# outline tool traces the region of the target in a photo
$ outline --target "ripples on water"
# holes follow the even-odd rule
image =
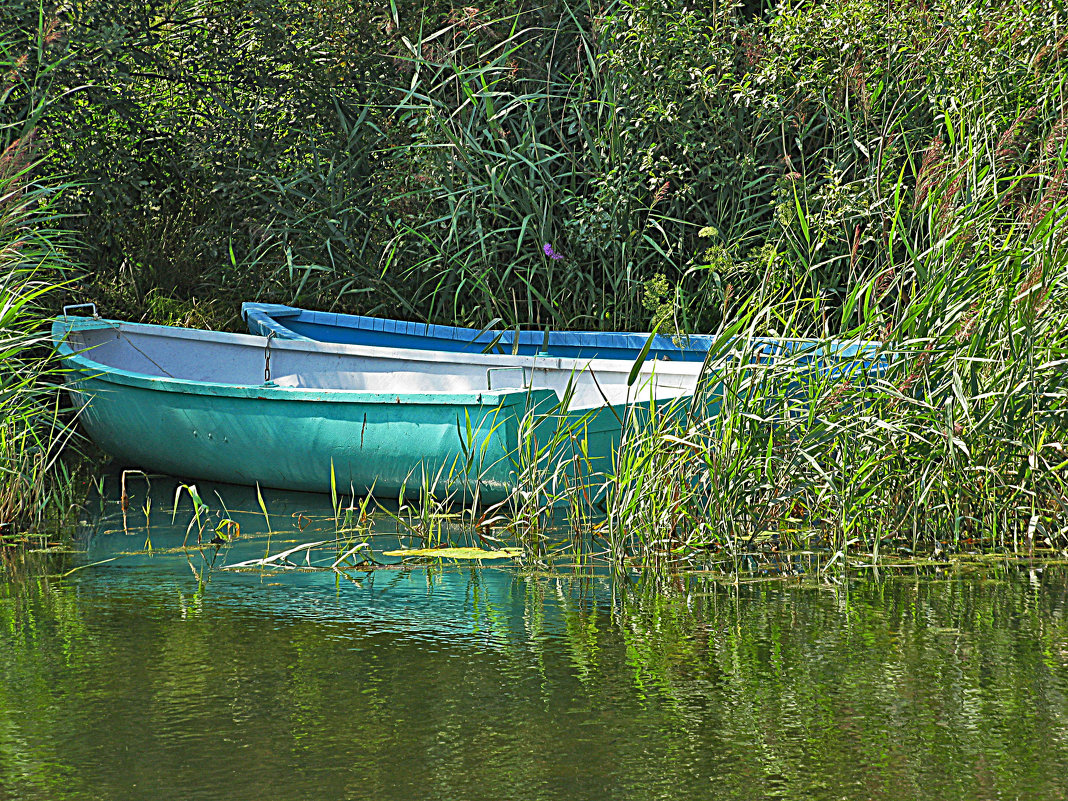
[[[837,587],[782,582],[729,585],[694,577],[666,583],[614,581],[599,573],[540,574],[512,566],[399,569],[354,572],[347,581],[327,572],[214,572],[200,586],[180,550],[189,510],[153,512],[150,531],[131,509],[127,536],[115,502],[87,526],[85,554],[27,558],[0,587],[0,799],[459,799],[1064,798],[1068,792],[1068,575],[1061,569],[1008,569],[847,582]],[[292,514],[323,501],[305,496],[272,495],[267,502],[275,518],[272,553],[289,541],[320,539],[314,530],[294,531]],[[222,554],[227,563],[264,554],[268,536],[261,516],[243,512],[240,543]],[[257,508],[246,492],[222,489],[231,510]],[[155,509],[168,505],[174,487],[157,493]],[[58,573],[118,556],[60,579]]]

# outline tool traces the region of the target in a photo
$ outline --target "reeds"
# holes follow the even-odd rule
[[[1003,188],[1017,176],[998,177],[974,163],[932,185],[922,204],[935,228],[958,192],[969,197],[926,250],[912,252],[910,268],[926,279],[913,284],[912,297],[890,316],[868,312],[866,324],[845,333],[853,339],[889,326],[891,338],[864,355],[814,367],[796,355],[764,360],[745,353],[716,366],[728,389],[718,416],[650,430],[625,444],[610,508],[610,533],[623,552],[694,565],[710,551],[739,551],[773,532],[782,549],[823,550],[833,561],[861,553],[870,562],[889,544],[897,554],[917,551],[1067,549],[1064,439],[1068,438],[1068,395],[1065,376],[1068,338],[1062,323],[1068,291],[1063,240],[1064,200],[1036,201],[1047,209],[1039,220],[1020,221],[1000,204]],[[858,308],[868,287],[852,287],[845,308]],[[815,346],[828,353],[834,344],[824,340]]]
[[[54,30],[45,24],[41,31],[35,60],[15,48],[7,33],[0,37],[0,270],[0,545],[23,539],[30,530],[47,537],[43,522],[65,516],[77,501],[73,477],[59,455],[72,434],[60,416],[58,385],[61,378],[53,360],[43,317],[72,270],[64,249],[70,243],[57,202],[66,185],[42,178],[41,163],[46,155],[36,141],[34,125],[46,111],[52,98],[47,88],[54,77],[50,67],[39,62],[42,51],[55,43]]]
[[[72,478],[58,456],[72,434],[59,415],[58,366],[50,360],[51,350],[42,318],[49,298],[63,281],[68,264],[60,246],[65,238],[58,228],[52,200],[56,187],[36,182],[30,160],[30,144],[19,138],[0,157],[0,536],[5,541],[19,539],[28,530],[39,527],[50,513],[66,513],[73,500]]]
[[[917,211],[930,183],[966,164],[952,160],[965,123],[970,146],[1019,180],[1001,185],[1002,201],[1030,214],[1045,213],[1029,199],[1064,179],[1035,167],[1063,150],[1063,34],[1039,2],[1001,7],[965,0],[887,10],[871,0],[772,4],[756,17],[752,6],[675,4],[628,0],[593,9],[581,3],[487,5],[460,11],[400,0],[382,17],[362,7],[326,17],[286,7],[271,10],[176,7],[165,31],[115,1],[96,14],[46,21],[33,3],[13,2],[0,19],[24,37],[29,59],[4,66],[14,81],[39,73],[12,97],[48,99],[30,106],[56,149],[49,162],[57,173],[75,173],[84,186],[65,201],[86,229],[92,291],[124,316],[202,319],[215,325],[235,324],[230,298],[255,297],[437,321],[642,330],[661,320],[682,332],[707,330],[734,317],[743,299],[804,306],[792,319],[805,335],[822,337],[860,324],[864,305],[894,306],[914,279],[909,262],[966,197],[964,172],[933,220]],[[850,286],[871,284],[860,308],[842,307]],[[106,27],[106,19],[130,19],[121,32]],[[233,48],[233,41],[270,42],[259,48]]]

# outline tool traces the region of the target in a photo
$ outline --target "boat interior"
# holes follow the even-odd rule
[[[678,362],[660,374],[654,361],[646,365],[632,387],[626,386],[632,364],[599,362],[596,371],[583,360],[541,360],[520,356],[499,359],[420,351],[360,348],[364,353],[352,353],[336,346],[234,334],[100,321],[95,325],[74,327],[67,335],[67,344],[87,359],[106,367],[149,376],[226,385],[259,386],[269,380],[279,387],[385,393],[456,393],[549,388],[562,397],[570,386],[573,394],[568,408],[578,410],[636,401],[661,400],[692,395],[698,369],[680,371]]]

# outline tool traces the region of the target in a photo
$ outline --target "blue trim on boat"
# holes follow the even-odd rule
[[[612,358],[633,360],[649,340],[649,334],[624,332],[501,330],[481,331],[477,329],[363,316],[313,311],[275,304],[243,303],[242,315],[252,333],[264,335],[271,331],[283,337],[350,344],[435,350],[453,352],[537,355],[572,358]],[[650,351],[650,358],[671,360],[702,361],[715,337],[691,337],[688,342],[677,343],[669,336],[655,335]]]
[[[498,330],[481,331],[477,329],[365,316],[307,310],[280,304],[245,302],[242,306],[242,315],[251,333],[265,336],[272,332],[279,338],[449,352],[543,355],[557,357],[635,360],[650,338],[648,333],[626,332]],[[821,368],[829,368],[832,375],[861,370],[881,376],[890,362],[877,341],[827,341],[808,339],[754,338],[755,361],[762,364],[779,357],[796,357],[800,366],[815,360]],[[659,334],[654,336],[648,358],[660,361],[703,361],[712,347],[722,347],[723,339],[714,335],[692,334],[678,340]]]

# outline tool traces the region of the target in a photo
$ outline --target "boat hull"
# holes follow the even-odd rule
[[[295,403],[263,398],[225,398],[122,386],[97,378],[85,378],[70,383],[82,409],[79,419],[89,436],[103,449],[120,460],[143,469],[187,477],[296,490],[330,492],[332,483],[337,492],[396,497],[403,487],[412,493],[426,490],[441,497],[459,490],[469,497],[477,492],[487,502],[503,499],[515,485],[515,470],[510,455],[516,450],[518,422],[526,409],[517,405],[454,404],[363,402],[316,404],[314,408],[294,408]],[[469,419],[478,460],[470,465],[461,438]]]

